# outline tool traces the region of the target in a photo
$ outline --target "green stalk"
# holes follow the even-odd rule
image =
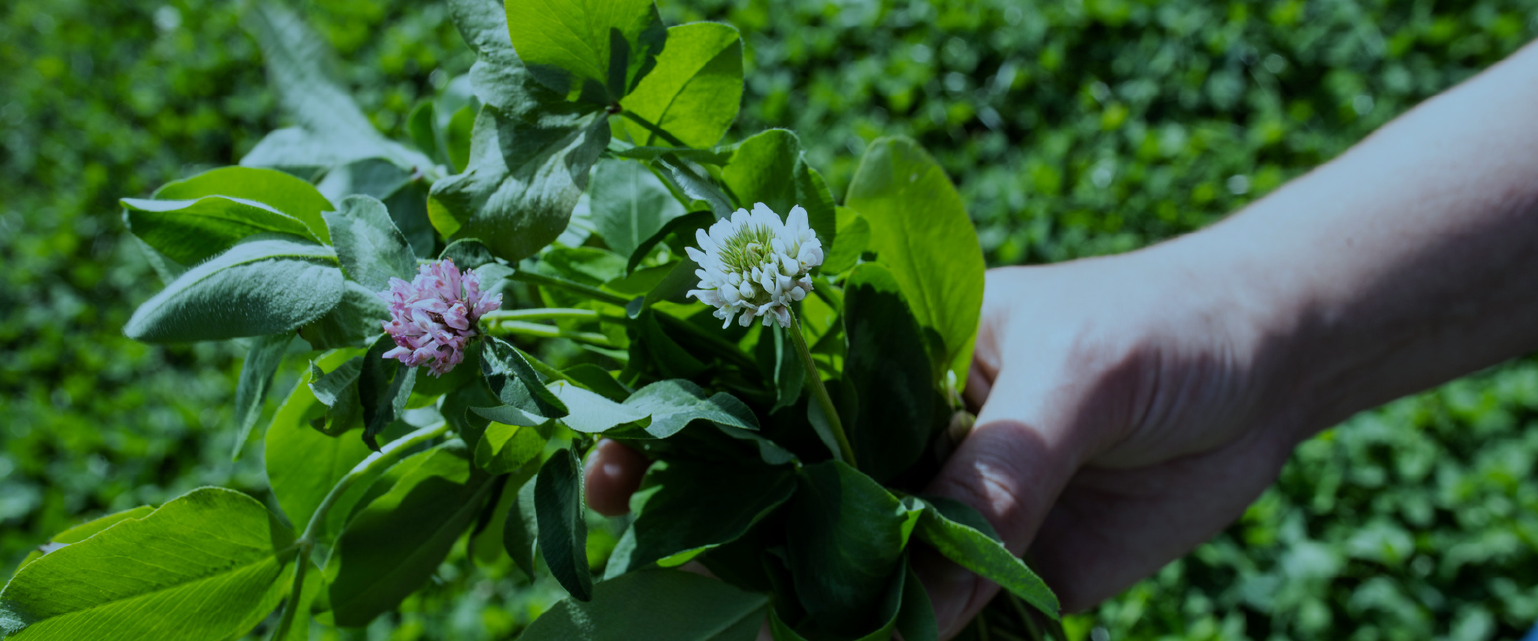
[[[500,310],[488,312],[481,317],[482,321],[490,322],[513,321],[557,320],[599,320],[607,318],[600,315],[597,311],[593,310],[570,308],[534,308],[530,309]]]
[[[281,641],[291,627],[297,614],[306,566],[320,530],[323,526],[329,513],[343,494],[361,479],[396,464],[414,447],[442,436],[450,430],[446,422],[419,429],[387,444],[379,451],[372,453],[341,478],[333,487],[313,514],[304,531],[295,544],[299,549],[294,583],[285,605],[280,623],[270,638],[273,641]]]
[[[302,546],[295,560],[296,566],[294,579],[290,594],[283,609],[279,624],[274,630],[269,641],[282,641],[288,634],[294,623],[299,605],[305,575],[309,561],[311,546]]]
[[[659,313],[655,316],[663,323],[671,327],[688,333],[698,340],[709,345],[714,352],[736,362],[739,367],[751,370],[757,367],[756,362],[743,353],[738,346],[683,319],[664,313]],[[560,288],[580,294],[592,299],[623,307],[630,302],[623,297],[591,286],[562,279],[551,277],[525,270],[518,270],[508,278],[541,286]]]
[[[858,468],[852,447],[844,430],[836,408],[822,381],[820,374],[815,364],[802,332],[796,313],[788,309],[791,321],[790,333],[797,348],[815,397],[828,421],[839,449],[834,454],[840,457],[852,467]]]
[[[614,344],[604,334],[593,332],[581,332],[567,331],[551,325],[511,320],[503,320],[496,322],[492,322],[489,327],[489,333],[496,335],[519,335],[540,338],[562,338],[606,348],[615,348]]]

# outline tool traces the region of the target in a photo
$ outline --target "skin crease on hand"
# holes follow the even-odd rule
[[[966,397],[979,410],[977,424],[926,490],[969,503],[991,521],[1013,553],[1025,554],[1070,612],[1082,610],[1116,594],[1220,532],[1272,483],[1297,442],[1364,409],[1538,349],[1538,123],[1538,47],[1528,46],[1505,61],[1393,121],[1340,157],[1287,185],[1214,227],[1128,254],[1052,265],[991,269]],[[999,589],[939,557],[915,556],[945,638],[955,636]],[[587,470],[589,503],[603,514],[623,513],[647,462],[632,450],[610,443],[600,445]]]

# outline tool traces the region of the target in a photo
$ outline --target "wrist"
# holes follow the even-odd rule
[[[1278,433],[1282,442],[1296,444],[1332,423],[1342,401],[1327,382],[1325,357],[1351,358],[1344,353],[1320,354],[1318,336],[1324,323],[1313,316],[1299,281],[1307,268],[1289,264],[1296,261],[1277,248],[1281,243],[1275,232],[1231,221],[1147,248],[1127,257],[1140,262],[1134,269],[1148,274],[1178,333],[1189,327],[1200,328],[1203,349],[1221,366],[1235,400],[1231,415],[1251,429]]]

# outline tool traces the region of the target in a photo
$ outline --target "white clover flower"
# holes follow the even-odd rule
[[[708,231],[698,230],[695,236],[701,248],[686,247],[687,254],[701,266],[695,273],[700,279],[699,287],[687,294],[718,309],[713,315],[724,320],[723,328],[729,326],[734,316],[740,312],[739,325],[746,327],[758,316],[766,327],[773,321],[781,327],[791,326],[789,304],[803,299],[813,288],[808,272],[822,263],[824,256],[821,244],[809,224],[806,210],[799,205],[793,207],[785,221],[763,203],[756,203],[751,213],[744,209],[737,210],[730,218],[717,221]]]

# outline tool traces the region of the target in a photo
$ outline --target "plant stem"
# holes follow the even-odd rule
[[[306,567],[317,536],[329,513],[341,496],[360,479],[397,463],[411,448],[446,434],[449,428],[446,422],[437,425],[419,429],[387,444],[380,451],[372,453],[341,478],[333,487],[313,514],[304,531],[295,544],[299,548],[293,586],[284,606],[284,610],[278,626],[271,637],[271,641],[281,641],[292,627],[300,601]]]
[[[790,310],[791,325],[789,332],[798,350],[813,392],[830,426],[840,451],[833,452],[852,467],[858,468],[852,447],[843,428],[840,418],[830,396],[827,391],[804,338],[799,321],[795,312]]]
[[[587,285],[563,279],[551,277],[524,269],[518,269],[507,278],[537,285],[555,287],[579,293],[596,300],[623,307],[629,302],[624,297]]]
[[[627,110],[619,114],[635,122],[654,135],[673,146],[688,149],[689,145],[683,142],[659,126],[644,119]]]
[[[511,320],[503,320],[490,323],[490,334],[508,334],[528,336],[542,338],[564,338],[578,342],[585,343],[607,348],[615,348],[614,344],[604,334],[593,332],[577,332],[567,331],[551,325]]]
[[[570,308],[533,308],[531,309],[501,310],[492,311],[483,315],[481,319],[488,322],[550,320],[600,320],[608,318],[600,315],[597,311],[593,310]]]
[[[312,547],[330,511],[343,494],[360,479],[397,463],[411,448],[444,435],[450,430],[446,422],[437,425],[419,429],[388,443],[379,451],[372,453],[341,478],[319,505],[307,525],[297,544],[306,547]]]
[[[278,626],[274,630],[269,641],[281,641],[287,637],[297,615],[297,611],[300,602],[304,579],[309,562],[310,546],[302,546],[295,560],[296,565],[294,579],[290,594],[285,602]]]
[[[735,362],[740,367],[750,370],[756,368],[756,363],[750,358],[735,344],[705,330],[683,319],[664,313],[659,313],[655,316],[663,323],[673,328],[687,332],[713,349],[715,353]],[[513,273],[509,278],[541,286],[553,287],[575,292],[596,300],[623,307],[629,302],[621,296],[590,286],[558,278],[554,278],[525,270],[520,270]]]

